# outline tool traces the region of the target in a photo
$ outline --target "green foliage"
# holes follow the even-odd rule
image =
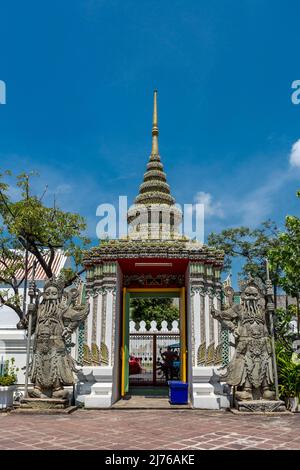
[[[82,232],[86,227],[85,221],[80,215],[60,210],[54,203],[53,207],[46,207],[41,198],[30,194],[30,179],[31,175],[22,174],[16,177],[18,181],[17,185],[21,190],[21,199],[15,202],[9,199],[7,192],[9,188],[8,185],[2,185],[2,198],[0,201],[0,214],[2,217],[8,233],[24,247],[28,246],[29,250],[36,256],[40,253],[57,249],[62,249],[75,258],[75,264],[79,265],[81,261],[81,251],[78,247],[78,241],[85,245],[90,242],[86,237],[82,236]],[[51,265],[43,266],[49,278],[51,275]]]
[[[82,259],[82,249],[90,242],[83,234],[87,224],[80,215],[62,211],[54,202],[53,207],[49,207],[43,203],[43,196],[39,197],[31,193],[31,179],[35,173],[17,175],[17,185],[20,190],[20,198],[16,201],[9,197],[10,187],[6,178],[12,174],[8,171],[0,175],[0,218],[4,224],[0,229],[0,283],[11,287],[14,293],[8,297],[8,290],[1,290],[0,295],[0,305],[6,305],[14,309],[21,319],[22,317],[22,299],[19,293],[19,288],[24,279],[17,279],[16,275],[17,271],[24,267],[24,255],[26,248],[31,253],[42,267],[48,279],[53,276],[53,265],[56,250],[60,249],[74,261],[75,269],[69,268],[65,270],[66,285],[70,285],[80,270]],[[30,275],[30,265],[28,274]]]
[[[22,280],[16,278],[16,272],[24,267],[24,261],[23,248],[19,242],[13,237],[6,234],[3,227],[0,227],[0,283],[13,289],[13,293],[8,289],[0,289],[0,305],[4,304],[14,309],[20,317],[22,314],[22,297],[19,293],[18,288],[22,281]]]
[[[274,221],[268,220],[261,224],[260,228],[254,229],[247,227],[230,228],[222,231],[220,234],[212,233],[208,236],[208,245],[224,251],[225,255],[224,266],[225,271],[230,271],[233,258],[242,258],[244,262],[243,268],[241,274],[245,277],[250,276],[259,278],[264,282],[266,278],[266,270],[265,265],[269,250],[278,245],[278,229]],[[277,275],[276,265],[271,273],[274,282],[276,281]]]
[[[295,361],[292,353],[279,343],[276,346],[276,353],[278,374],[279,392],[280,398],[285,399],[289,398],[300,397],[300,364]]]
[[[2,370],[0,370],[0,386],[7,386],[14,385],[17,381],[17,373],[19,369],[15,367],[14,362],[15,364],[15,360],[16,359],[12,358],[11,359],[6,361]]]
[[[272,265],[277,265],[281,270],[281,275],[279,281],[279,285],[290,295],[294,297],[298,297],[300,292],[300,219],[295,216],[287,216],[286,218],[285,225],[286,231],[279,234],[279,244],[271,249],[269,253],[269,257]],[[300,193],[298,192],[298,198]]]
[[[288,353],[292,356],[293,350],[292,344],[296,336],[291,329],[290,324],[294,316],[293,309],[294,306],[289,306],[288,310],[280,309],[276,309],[274,319],[274,332],[276,343],[280,349],[284,348]]]
[[[131,315],[131,319],[136,322],[145,321],[146,323],[146,328],[149,329],[150,327],[150,322],[155,320],[159,326],[163,320],[167,321],[169,326],[171,325],[172,321],[179,320],[179,309],[173,303],[173,298],[132,298],[130,305],[131,309],[130,311]]]
[[[289,398],[300,397],[300,363],[295,356],[292,345],[296,335],[291,331],[290,324],[293,317],[293,309],[290,308],[286,311],[282,309],[277,309],[276,312],[274,328],[275,332],[276,348],[276,354],[279,388],[279,394],[281,399],[286,400]]]
[[[279,234],[279,244],[271,248],[268,254],[272,267],[276,266],[280,273],[278,280],[278,284],[283,288],[285,292],[291,296],[296,298],[297,300],[296,314],[298,318],[298,335],[300,332],[300,315],[299,308],[300,286],[300,219],[295,216],[287,216],[285,222],[285,232]],[[300,192],[298,192],[296,197],[300,198]]]

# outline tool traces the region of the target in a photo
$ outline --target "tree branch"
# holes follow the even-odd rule
[[[6,301],[2,295],[1,293],[0,296],[0,301],[3,307],[3,305],[4,305],[10,308],[16,312],[16,313],[19,317],[21,320],[23,317],[23,313],[22,309],[18,306],[13,304],[8,301]],[[1,309],[1,305],[0,307]]]
[[[65,287],[70,287],[68,286],[72,285],[76,278],[85,272],[85,268],[84,268],[78,272],[71,278],[65,283]]]

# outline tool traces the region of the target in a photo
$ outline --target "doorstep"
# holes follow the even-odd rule
[[[148,397],[150,396],[133,395],[127,395],[125,398],[121,399],[112,405],[111,409],[169,409],[167,410],[174,409],[192,409],[191,404],[178,405],[174,405],[170,404],[169,399],[165,397],[157,396]]]

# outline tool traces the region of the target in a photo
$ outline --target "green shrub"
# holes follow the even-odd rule
[[[300,397],[300,365],[298,361],[294,359],[295,356],[288,350],[281,345],[277,344],[276,352],[278,373],[279,391],[280,398],[284,399],[291,398]]]
[[[10,358],[12,359],[8,360],[4,363],[2,368],[0,372],[0,386],[7,386],[14,385],[17,381],[17,373],[19,369],[15,367],[14,362],[15,364],[15,358]]]

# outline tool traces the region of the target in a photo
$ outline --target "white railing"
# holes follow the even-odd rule
[[[168,322],[166,321],[162,321],[159,328],[157,322],[154,320],[150,322],[150,329],[146,329],[146,322],[144,321],[137,322],[131,321],[129,323],[129,327],[130,333],[179,333],[179,322],[176,320],[173,321],[171,327],[168,327]]]

